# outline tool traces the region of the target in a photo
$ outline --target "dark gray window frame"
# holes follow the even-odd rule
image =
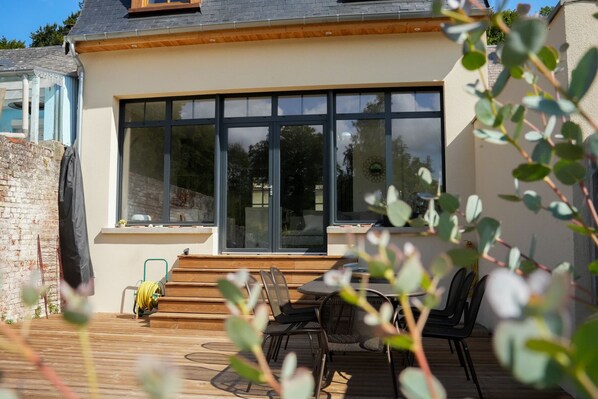
[[[199,225],[214,226],[223,225],[224,207],[221,191],[225,186],[226,150],[223,131],[227,126],[243,124],[267,124],[271,127],[286,123],[316,122],[324,124],[325,159],[324,178],[325,191],[324,219],[328,225],[371,223],[377,220],[337,220],[336,161],[335,155],[336,125],[338,120],[364,119],[384,119],[385,137],[386,171],[392,171],[392,119],[439,118],[441,127],[442,171],[442,191],[446,190],[446,167],[444,101],[444,92],[441,86],[419,87],[361,88],[320,91],[265,92],[257,93],[243,93],[227,95],[192,96],[165,97],[122,100],[120,104],[119,115],[118,144],[119,151],[118,162],[118,171],[117,220],[121,218],[123,193],[122,189],[124,132],[127,127],[165,127],[165,141],[164,160],[165,164],[164,187],[163,221],[156,221],[157,224],[168,225],[194,226]],[[173,126],[189,126],[192,125],[215,125],[214,184],[215,207],[213,223],[189,222],[169,222],[167,217],[169,204],[167,199],[170,176],[169,170],[171,130]],[[385,111],[378,113],[356,113],[336,114],[335,94],[362,93],[376,93],[384,92],[385,98]],[[304,95],[323,94],[327,99],[327,114],[277,116],[278,96]],[[437,91],[440,96],[440,111],[391,112],[391,94],[401,92],[417,92],[420,91]],[[272,96],[272,111],[271,116],[224,118],[224,98],[245,97],[263,97]],[[215,99],[215,118],[199,119],[172,120],[172,102],[180,100],[207,99]],[[129,103],[151,102],[166,101],[166,117],[164,121],[141,122],[125,122],[125,105]],[[385,188],[392,184],[392,173],[386,173]],[[146,222],[130,222],[131,225],[147,225]]]

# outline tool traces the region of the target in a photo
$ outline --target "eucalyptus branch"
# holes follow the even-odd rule
[[[93,361],[91,348],[90,344],[88,331],[85,325],[78,329],[80,343],[84,361],[88,382],[90,389],[92,399],[99,399],[99,394],[97,378],[95,367]]]
[[[10,328],[3,323],[0,323],[0,333],[8,338],[15,346],[11,348],[14,352],[19,354],[37,368],[40,372],[61,394],[65,399],[78,399],[78,397],[61,379],[52,368],[45,363],[39,354],[30,347],[19,334],[17,334]]]
[[[577,380],[589,394],[591,398],[598,398],[598,387],[594,384],[592,380],[588,375],[585,369],[581,367],[576,369],[575,376]]]
[[[268,385],[270,385],[278,395],[282,395],[282,389],[280,384],[273,375],[262,349],[261,346],[256,346],[252,348],[252,352],[256,358],[258,362],[259,367],[262,371],[264,373],[264,377]]]
[[[585,200],[587,206],[594,224],[594,226],[598,226],[598,214],[595,207],[594,203],[591,198],[590,194],[584,182],[580,180],[579,185]]]
[[[406,321],[409,333],[413,340],[412,350],[425,377],[428,390],[431,394],[433,399],[438,399],[438,395],[434,387],[433,380],[433,376],[426,357],[422,343],[421,331],[417,327],[415,320],[409,301],[409,297],[405,294],[401,294],[399,298],[401,306],[404,312],[405,321]]]

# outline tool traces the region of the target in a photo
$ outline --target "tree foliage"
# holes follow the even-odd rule
[[[10,49],[25,48],[25,42],[24,42],[20,40],[11,39],[13,40],[9,40],[5,37],[3,35],[0,39],[0,49]]]
[[[486,30],[487,40],[487,45],[495,45],[503,42],[505,38],[505,34],[498,26],[494,25],[490,25]],[[518,10],[503,10],[501,13],[504,21],[507,26],[511,27],[516,20],[520,17]],[[548,17],[554,8],[549,6],[544,6],[539,10],[538,14],[543,17]],[[493,11],[491,18],[495,16],[498,12]]]
[[[80,11],[77,11],[68,16],[60,25],[56,23],[52,24],[47,24],[39,28],[30,35],[32,41],[31,43],[31,47],[40,47],[58,45],[62,45],[64,41],[64,37],[67,35],[79,16]]]

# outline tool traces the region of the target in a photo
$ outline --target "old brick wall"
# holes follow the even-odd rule
[[[62,144],[55,142],[47,142],[35,144],[20,140],[9,139],[0,135],[0,318],[17,321],[27,315],[34,316],[35,310],[27,310],[22,306],[20,298],[20,289],[23,284],[29,281],[31,272],[38,268],[37,253],[37,237],[40,237],[45,280],[49,290],[49,303],[57,304],[57,286],[58,206],[57,198],[60,163],[64,150]],[[40,301],[38,310],[44,316],[44,303]]]

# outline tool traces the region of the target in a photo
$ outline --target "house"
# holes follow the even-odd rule
[[[7,136],[25,137],[34,142],[42,140],[56,140],[68,145],[74,142],[76,129],[77,91],[77,67],[74,59],[66,54],[63,46],[50,46],[46,47],[0,50],[0,134]]]
[[[144,259],[158,257],[173,261],[188,247],[191,254],[309,254],[344,255],[349,236],[363,237],[377,219],[362,199],[364,194],[394,184],[418,212],[416,172],[422,164],[432,169],[436,184],[465,198],[476,191],[474,142],[471,132],[475,99],[464,94],[462,86],[478,77],[460,66],[461,47],[446,40],[439,29],[443,19],[432,15],[431,1],[337,1],[274,1],[192,0],[186,1],[86,0],[79,19],[67,39],[85,71],[80,144],[92,258],[96,275],[95,308],[100,311],[128,310],[124,291],[140,279]],[[418,237],[410,229],[394,228],[392,237],[398,242],[414,241],[422,250],[426,263],[447,246],[438,239]],[[119,219],[127,219],[128,228],[115,228]]]

